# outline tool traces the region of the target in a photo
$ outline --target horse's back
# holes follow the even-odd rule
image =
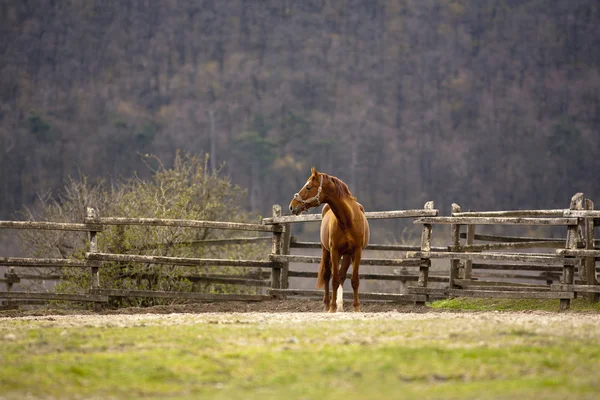
[[[336,218],[329,205],[325,204],[322,210],[322,218],[320,230],[320,237],[322,246],[326,249],[330,251],[329,244],[330,232],[340,229]],[[363,239],[362,248],[365,248],[368,244],[370,236],[370,230],[368,222],[364,214],[364,207],[360,203],[356,202],[361,213],[362,221],[362,227],[358,229],[363,230]]]

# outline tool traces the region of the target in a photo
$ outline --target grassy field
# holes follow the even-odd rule
[[[600,315],[568,313],[467,313],[436,312],[423,314],[398,313],[358,314],[348,313],[333,315],[309,313],[249,314],[187,314],[120,316],[61,316],[0,320],[0,398],[12,399],[33,398],[81,398],[272,399],[364,399],[391,398],[414,399],[434,398],[499,399],[597,399],[600,393],[597,367],[600,363]]]
[[[543,311],[558,312],[560,308],[560,301],[557,299],[494,299],[472,298],[454,298],[433,302],[430,306],[435,309],[441,309],[467,311]],[[571,305],[568,312],[600,312],[600,302],[596,303],[590,303],[587,299],[579,298],[571,301]]]

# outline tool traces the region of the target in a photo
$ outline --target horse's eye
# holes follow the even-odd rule
[[[306,189],[308,191],[312,190],[311,189],[311,187],[307,186]]]

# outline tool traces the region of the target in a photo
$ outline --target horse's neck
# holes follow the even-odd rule
[[[327,202],[339,223],[343,227],[348,227],[352,225],[353,210],[351,206],[352,201],[354,200],[341,198],[339,197],[335,196],[329,198]]]

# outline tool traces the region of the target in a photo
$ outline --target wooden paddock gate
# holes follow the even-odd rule
[[[89,248],[84,259],[0,257],[0,266],[9,267],[1,281],[7,286],[0,294],[0,299],[10,306],[29,301],[62,301],[91,302],[98,311],[112,297],[140,297],[200,301],[258,301],[296,297],[322,297],[324,291],[289,288],[290,278],[307,278],[315,285],[320,256],[292,255],[292,249],[320,249],[319,242],[300,242],[291,234],[293,224],[321,221],[321,215],[281,216],[281,207],[276,205],[271,218],[264,218],[261,224],[213,221],[111,217],[98,217],[96,210],[89,208],[83,223],[67,223],[24,221],[0,221],[0,229],[22,229],[79,231],[88,232]],[[597,277],[596,259],[600,258],[600,251],[594,238],[594,228],[600,224],[600,211],[595,211],[593,202],[578,192],[571,200],[569,208],[548,210],[516,210],[510,211],[464,212],[454,203],[451,216],[440,216],[432,201],[427,202],[422,209],[375,212],[366,212],[368,220],[408,218],[421,233],[420,245],[370,244],[360,265],[377,266],[385,272],[360,273],[361,280],[398,282],[402,289],[394,292],[360,292],[360,301],[385,301],[423,304],[431,298],[460,297],[558,299],[562,310],[569,308],[571,299],[585,295],[592,301],[598,301],[600,290]],[[209,245],[271,242],[271,253],[263,260],[237,260],[205,258],[166,257],[136,254],[103,253],[98,251],[97,236],[107,226],[121,226],[178,227],[220,229],[258,232],[264,236],[206,240]],[[198,281],[257,287],[261,294],[218,294],[198,292],[119,290],[101,285],[100,274],[104,262],[124,262],[163,265],[256,268],[256,273],[241,275],[207,274],[189,277]],[[89,269],[91,286],[85,294],[69,294],[35,291],[15,291],[13,286],[23,280],[36,279],[59,280],[60,274],[42,276],[14,271],[18,266],[22,272],[28,268],[51,268],[64,267]],[[564,238],[527,237],[477,234],[477,227],[486,225],[564,227]],[[432,246],[435,225],[450,225],[450,236],[444,240],[446,246]],[[290,263],[316,264],[314,271],[297,271],[290,269]],[[367,253],[372,250],[398,253],[398,257],[370,258]],[[433,259],[448,265],[435,275],[431,273]]]

